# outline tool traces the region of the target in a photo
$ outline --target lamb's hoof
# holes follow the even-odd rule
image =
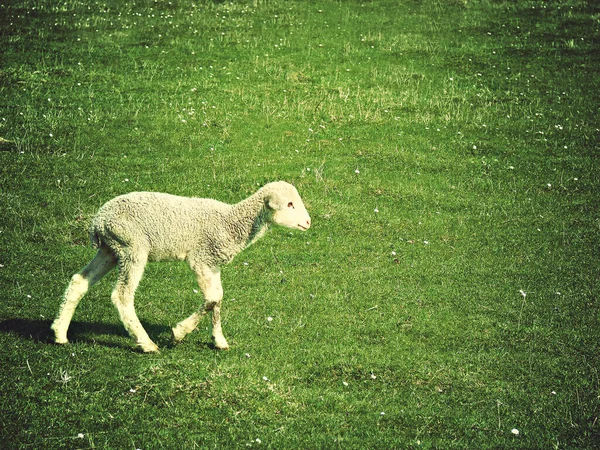
[[[171,329],[172,333],[172,339],[175,344],[177,344],[181,342],[184,338],[186,335],[187,334],[182,334],[178,329],[177,327],[174,327]]]
[[[67,338],[56,338],[52,341],[56,344],[59,345],[64,345],[69,344],[69,342]]]
[[[219,349],[220,350],[229,350],[229,346],[225,338],[217,338],[213,337],[215,348]]]
[[[139,344],[139,346],[144,353],[158,353],[160,352],[158,346],[152,342],[151,342],[147,344]]]

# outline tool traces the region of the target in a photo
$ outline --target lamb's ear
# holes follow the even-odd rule
[[[268,208],[275,211],[282,209],[281,199],[278,196],[274,195],[270,195],[265,198],[265,203]]]

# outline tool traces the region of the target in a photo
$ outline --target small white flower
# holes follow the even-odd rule
[[[392,256],[396,256],[396,252],[394,251],[392,251],[391,254]]]
[[[262,377],[263,381],[269,381],[268,377],[264,376]]]
[[[374,379],[373,380],[377,378],[376,375],[375,376],[372,372],[370,376],[372,378],[370,379]]]
[[[345,381],[343,381],[342,384],[347,387],[349,384]]]
[[[245,353],[245,357],[250,358],[250,354],[249,353]]]
[[[268,318],[267,316],[267,321],[270,322],[274,321],[273,320],[273,319],[270,315]]]
[[[380,415],[383,416],[385,415],[385,412],[381,411],[383,412],[380,412]]]
[[[376,213],[380,212],[379,211],[378,208],[375,208],[374,211]]]
[[[82,439],[84,438],[84,434],[82,433],[78,433],[77,438]]]
[[[518,429],[514,428],[511,431],[511,433],[515,435],[519,435],[519,433],[520,433]]]
[[[132,388],[130,388],[129,392],[132,393],[136,393],[136,389]]]
[[[425,240],[423,241],[424,245],[429,245],[429,241]]]
[[[525,298],[527,294],[523,290],[519,290],[520,294]]]
[[[360,174],[360,170],[358,169],[356,169],[355,172],[356,174]]]
[[[255,441],[257,444],[261,444],[263,442],[258,438],[257,437]]]

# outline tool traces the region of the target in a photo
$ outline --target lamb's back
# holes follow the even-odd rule
[[[101,242],[112,248],[119,247],[137,247],[147,249],[150,260],[175,259],[184,259],[191,249],[208,244],[212,237],[221,233],[222,218],[231,206],[212,199],[182,197],[168,194],[149,192],[134,192],[114,198],[102,206],[92,221],[90,232],[93,240],[97,244]]]

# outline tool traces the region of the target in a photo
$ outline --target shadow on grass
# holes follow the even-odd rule
[[[102,339],[108,336],[113,336],[128,337],[127,333],[122,325],[93,322],[71,322],[69,329],[69,341],[73,343],[93,343],[109,347],[128,348],[132,348],[134,344],[132,340],[129,344],[122,344],[109,339]],[[53,321],[47,320],[43,320],[16,318],[0,321],[0,333],[13,333],[25,339],[29,339],[36,342],[53,344],[53,333],[50,327]],[[169,348],[173,346],[171,338],[171,330],[168,326],[149,324],[145,323],[143,326],[151,337],[156,340],[160,347],[165,348]]]
[[[37,320],[16,318],[18,319],[8,319],[0,322],[0,332],[5,333],[13,333],[27,339],[31,339],[37,342],[50,342],[51,333],[50,326],[52,321],[46,320]]]

